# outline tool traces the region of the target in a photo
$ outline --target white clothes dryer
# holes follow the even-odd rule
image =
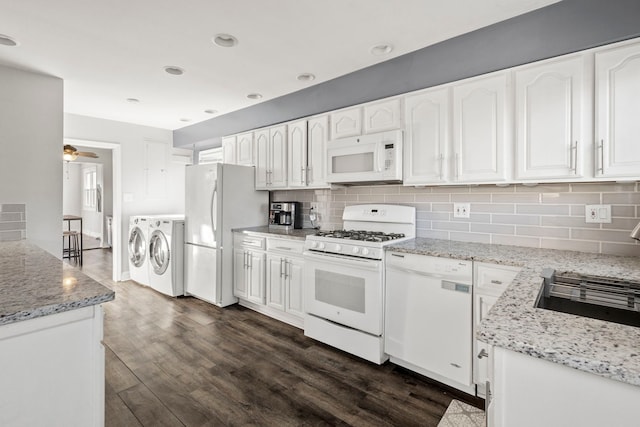
[[[170,296],[184,296],[184,282],[183,278],[184,264],[184,216],[172,215],[163,217],[157,216],[151,217],[149,223],[149,286],[157,291]]]
[[[128,251],[130,279],[144,285],[149,285],[148,254],[148,220],[147,216],[130,216],[129,227]]]

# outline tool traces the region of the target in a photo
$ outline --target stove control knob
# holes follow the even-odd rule
[[[336,244],[335,248],[336,252],[340,252],[342,250],[342,246],[340,244]]]
[[[352,251],[354,254],[358,254],[360,252],[360,248],[358,247],[354,247],[352,250]]]
[[[321,242],[321,243],[318,244],[318,248],[322,250],[325,249],[325,244]]]
[[[367,248],[363,248],[362,251],[362,255],[367,255],[369,254],[369,250]]]
[[[316,248],[318,245],[318,243],[314,241],[311,241],[310,244],[311,248]]]

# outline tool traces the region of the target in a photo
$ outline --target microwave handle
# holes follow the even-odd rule
[[[384,148],[377,147],[379,148],[375,150],[377,159],[376,157],[377,172],[383,172],[384,168],[384,160],[382,157],[382,153],[384,152]],[[384,144],[382,144],[382,147],[384,147]]]

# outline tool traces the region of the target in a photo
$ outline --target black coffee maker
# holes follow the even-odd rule
[[[298,229],[302,228],[302,204],[299,202],[273,202],[270,204],[269,219],[269,227],[285,229]]]

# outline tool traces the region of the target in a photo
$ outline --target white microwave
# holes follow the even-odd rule
[[[327,152],[327,182],[344,184],[376,182],[399,183],[402,179],[402,131],[398,130],[328,141]]]

